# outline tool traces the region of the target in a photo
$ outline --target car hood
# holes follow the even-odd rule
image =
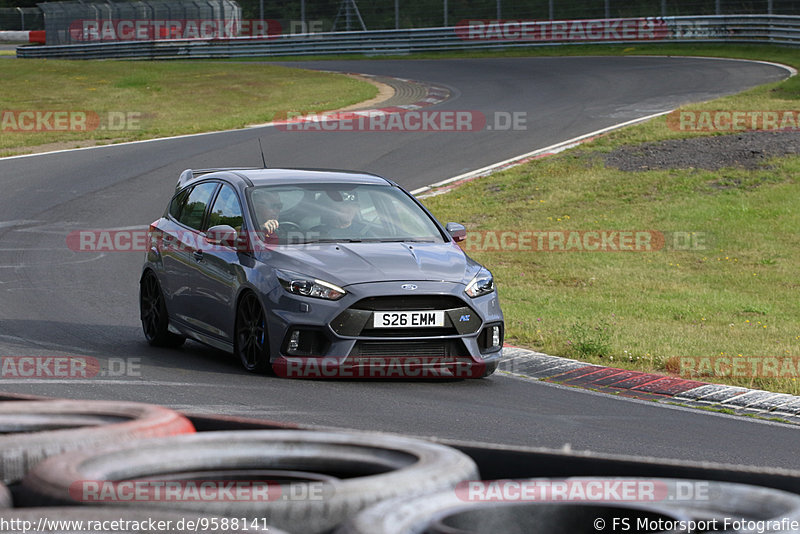
[[[262,256],[262,261],[275,268],[289,270],[319,278],[343,287],[353,284],[388,281],[446,281],[456,283],[467,283],[481,267],[468,257],[456,244],[450,243],[327,243],[323,244],[276,246]]]

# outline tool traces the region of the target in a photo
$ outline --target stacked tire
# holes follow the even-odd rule
[[[0,477],[5,484],[19,481],[30,469],[48,457],[69,451],[119,443],[141,438],[167,436],[194,432],[194,427],[186,417],[176,412],[159,406],[130,402],[59,400],[17,401],[0,402]]]
[[[388,500],[366,509],[351,518],[336,530],[337,534],[524,534],[528,532],[586,534],[602,532],[672,533],[687,532],[724,531],[729,533],[780,532],[785,522],[800,521],[800,495],[770,488],[725,482],[653,478],[575,477],[567,479],[536,479],[476,482],[488,484],[513,484],[517,487],[539,487],[558,484],[586,487],[589,483],[612,484],[622,482],[659,488],[651,494],[652,499],[634,501],[583,498],[561,501],[483,499],[471,500],[463,485],[457,489],[417,498]],[[691,498],[681,498],[681,489],[688,485],[703,488],[701,493]]]
[[[590,534],[646,525],[633,531],[673,534],[697,529],[693,525],[737,517],[747,526],[724,529],[728,532],[745,532],[757,525],[763,532],[777,532],[783,520],[800,521],[800,495],[735,483],[649,478],[588,478],[481,481],[474,460],[452,448],[416,439],[372,433],[289,430],[216,431],[196,433],[188,418],[169,409],[140,403],[57,400],[0,402],[0,474],[11,489],[0,483],[0,532],[36,531],[63,534],[75,532],[239,532],[369,534],[524,534],[531,532]],[[616,485],[624,482],[659,488],[652,499],[627,500],[592,496],[564,499],[473,497],[469,489],[484,484],[527,486],[559,484],[579,488],[599,484]],[[686,484],[704,485],[705,493],[697,498],[676,498]]]
[[[147,502],[148,506],[164,509],[263,520],[278,528],[301,533],[327,532],[369,505],[394,497],[409,497],[454,489],[458,483],[478,477],[476,464],[463,453],[444,446],[408,438],[361,433],[285,430],[210,432],[133,442],[100,449],[69,452],[43,461],[24,478],[20,490],[20,504],[27,506],[98,504],[77,486],[82,481],[107,485],[116,505],[139,506],[140,500],[119,500],[114,488],[126,481],[180,481],[178,487],[185,488],[187,483],[230,481],[264,482],[280,480],[265,492],[250,492],[245,499],[186,499],[180,496]]]

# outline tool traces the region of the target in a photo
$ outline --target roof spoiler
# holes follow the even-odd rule
[[[224,168],[194,169],[185,169],[180,175],[176,186],[176,190],[181,188],[192,180],[203,175],[215,172],[243,170],[252,170],[259,169],[259,167],[228,167]]]

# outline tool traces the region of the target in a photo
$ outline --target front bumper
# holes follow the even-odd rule
[[[280,356],[272,362],[272,368],[277,375],[286,378],[304,378],[309,379],[332,378],[357,379],[456,379],[479,378],[490,375],[496,368],[502,356],[502,349],[479,361],[469,357],[453,358],[419,357],[414,356],[360,357],[302,357]]]
[[[403,282],[382,282],[352,285],[346,288],[348,292],[340,301],[329,301],[293,295],[280,288],[270,294],[269,313],[269,329],[273,369],[288,376],[361,378],[407,377],[411,378],[478,377],[491,373],[501,358],[504,323],[496,292],[473,299],[464,294],[464,285],[450,282],[415,282],[416,291],[402,290]],[[372,318],[375,311],[421,311],[426,310],[445,311],[445,324],[440,327],[406,328],[373,328]]]

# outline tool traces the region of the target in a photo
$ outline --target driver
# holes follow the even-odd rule
[[[279,197],[276,193],[269,192],[262,194],[262,198],[258,205],[260,219],[265,221],[262,226],[267,236],[275,236],[280,224],[278,220],[280,212],[283,207]]]

